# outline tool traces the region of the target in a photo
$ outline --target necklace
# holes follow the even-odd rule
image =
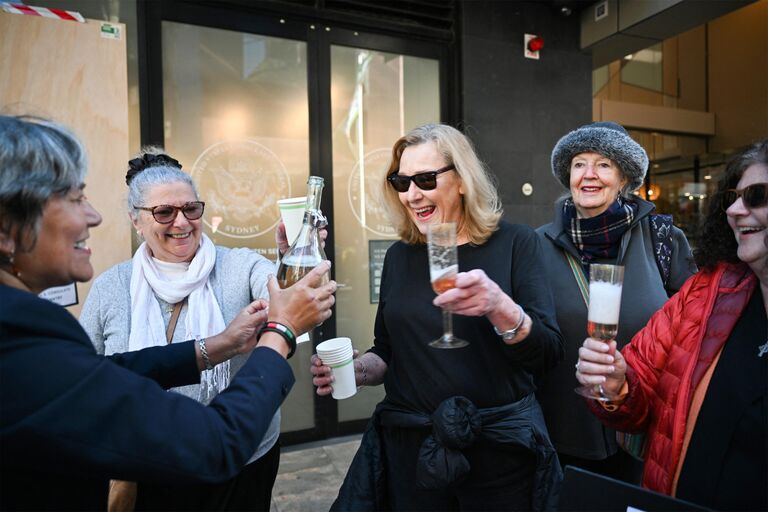
[[[158,298],[158,302],[159,302],[164,313],[170,314],[172,313],[175,306],[175,304],[172,304]]]

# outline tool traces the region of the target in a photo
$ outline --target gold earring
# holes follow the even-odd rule
[[[2,256],[2,265],[10,267],[10,273],[17,278],[21,278],[21,272],[15,265],[15,252],[11,252],[9,253],[0,253]]]

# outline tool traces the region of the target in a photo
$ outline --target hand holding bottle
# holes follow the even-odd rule
[[[277,281],[281,288],[288,288],[297,282],[312,269],[317,266],[326,259],[319,231],[328,224],[320,211],[321,196],[324,183],[323,178],[311,175],[308,180],[308,187],[306,205],[302,226],[294,242],[281,259],[277,274]]]
[[[335,281],[330,281],[328,276],[331,264],[327,260],[320,263],[292,286],[283,290],[273,275],[267,283],[270,298],[268,320],[286,325],[298,336],[321,324],[331,316],[331,308],[335,302],[334,294],[337,287]]]
[[[275,231],[275,240],[281,257],[288,252],[290,245],[287,239],[285,224],[281,220]],[[319,234],[321,246],[324,249],[328,233],[326,227],[322,227],[319,231]]]

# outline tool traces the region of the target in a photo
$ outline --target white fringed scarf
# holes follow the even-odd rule
[[[223,331],[226,327],[221,310],[216,300],[209,278],[216,260],[215,246],[206,235],[202,233],[200,245],[185,274],[180,278],[170,279],[158,266],[151,256],[147,242],[142,243],[133,257],[130,287],[131,305],[131,326],[128,344],[129,351],[139,350],[149,347],[166,345],[166,327],[157,297],[171,304],[175,304],[187,298],[187,309],[184,328],[184,339],[207,338]],[[213,370],[202,371],[199,401],[206,404],[215,396],[227,387],[230,377],[230,368],[229,361],[216,365]]]

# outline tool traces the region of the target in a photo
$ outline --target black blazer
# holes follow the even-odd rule
[[[182,395],[165,392],[166,388],[199,382],[193,341],[107,357],[97,355],[81,326],[65,309],[29,293],[0,285],[0,510],[24,509],[89,510],[106,509],[108,478],[175,484],[222,481],[234,477],[257,447],[272,418],[295,381],[287,362],[271,349],[257,348],[229,387],[206,407]]]

